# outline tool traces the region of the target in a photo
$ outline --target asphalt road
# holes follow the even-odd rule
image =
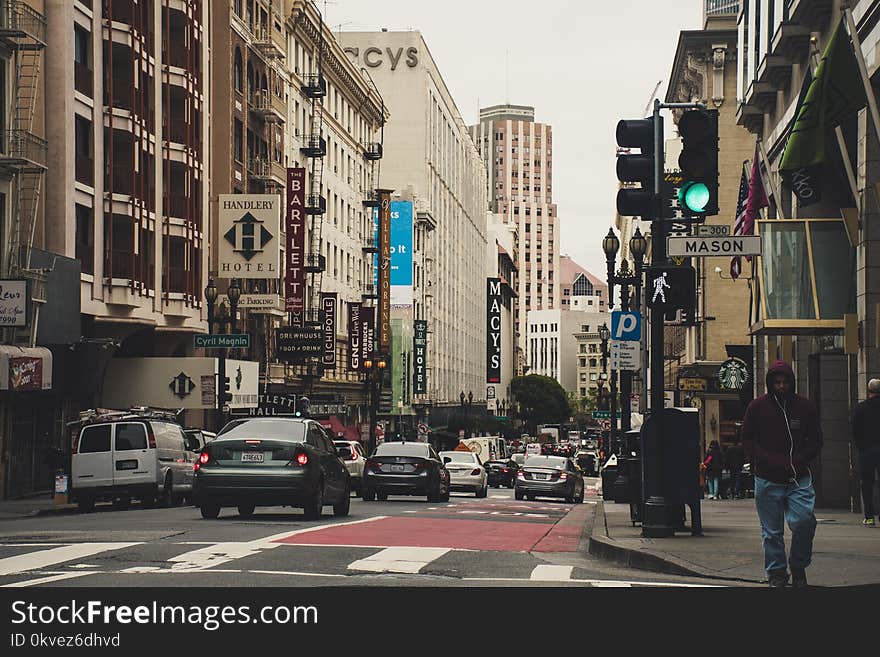
[[[252,518],[240,518],[235,509],[224,509],[217,520],[204,520],[196,507],[146,509],[134,504],[127,511],[99,505],[94,513],[45,516],[0,521],[0,586],[100,587],[283,586],[425,586],[440,587],[523,586],[717,586],[725,582],[664,575],[620,567],[588,555],[587,545],[596,497],[578,506],[550,500],[515,501],[512,489],[491,489],[486,500],[454,492],[448,504],[430,504],[418,497],[392,497],[386,502],[365,502],[353,497],[350,516],[335,519],[329,506],[320,521],[305,521],[301,510],[282,507],[259,508]]]

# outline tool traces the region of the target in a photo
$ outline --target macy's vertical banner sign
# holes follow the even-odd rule
[[[501,291],[501,282],[499,278],[487,278],[487,322],[486,383],[500,383],[501,379],[501,310],[503,301]]]
[[[360,371],[361,367],[361,329],[360,320],[361,304],[357,302],[348,303],[348,360],[347,371]]]
[[[327,293],[321,292],[321,304],[323,312],[322,324],[323,334],[323,349],[322,362],[325,369],[336,369],[336,322],[337,292]]]
[[[413,394],[423,394],[427,393],[426,365],[427,349],[427,328],[428,324],[427,320],[414,320],[413,347]]]
[[[293,314],[293,324],[301,326],[305,307],[305,272],[303,267],[305,244],[305,168],[287,168],[287,177],[286,214],[285,220],[286,236],[285,293],[285,309]]]

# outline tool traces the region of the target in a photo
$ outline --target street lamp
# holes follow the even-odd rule
[[[231,309],[231,316],[230,333],[235,334],[235,327],[237,307],[241,296],[241,289],[237,278],[233,278],[227,291],[227,297],[228,297]]]
[[[373,356],[364,360],[363,365],[366,371],[366,378],[365,382],[367,387],[370,421],[369,435],[367,448],[368,454],[372,454],[376,447],[376,437],[378,397],[376,393],[376,382],[381,376],[387,364],[383,357],[377,354],[373,354]]]

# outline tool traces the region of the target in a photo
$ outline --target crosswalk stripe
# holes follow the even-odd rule
[[[418,573],[420,569],[449,552],[449,548],[405,547],[392,547],[383,550],[367,558],[355,561],[348,565],[349,570],[377,572]]]
[[[88,572],[74,572],[70,573],[58,574],[40,578],[22,581],[4,585],[1,587],[6,588],[19,588],[28,587],[50,582],[80,577],[91,574]]]
[[[542,564],[535,567],[531,574],[530,580],[557,581],[565,581],[570,580],[573,569],[573,566],[564,566],[556,565]]]
[[[116,542],[112,543],[82,543],[33,552],[0,559],[0,576],[41,569],[55,564],[91,556],[101,552],[121,549],[142,544],[139,542]]]

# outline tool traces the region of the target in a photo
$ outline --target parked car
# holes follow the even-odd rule
[[[352,490],[360,496],[362,486],[364,465],[366,460],[366,454],[361,444],[357,441],[350,441],[338,440],[333,442],[340,457],[345,463],[351,477]]]
[[[93,412],[82,419],[72,447],[71,466],[71,501],[76,502],[81,512],[90,512],[97,501],[112,501],[117,508],[126,508],[133,499],[139,499],[145,506],[153,506],[159,501],[168,507],[193,493],[193,466],[197,455],[186,447],[186,437],[174,413],[140,408],[126,411]]]
[[[486,469],[488,476],[488,482],[489,486],[497,486],[499,487],[503,485],[509,488],[514,488],[516,477],[516,473],[519,467],[513,458],[506,460],[496,460],[488,461],[483,464]]]
[[[302,508],[307,519],[320,519],[324,505],[332,505],[335,516],[348,516],[350,504],[351,478],[333,443],[318,422],[304,418],[280,417],[235,420],[232,428],[228,425],[204,448],[195,467],[195,497],[204,519],[217,518],[222,507],[235,506],[242,517],[250,517],[257,506],[276,506],[283,505]]]
[[[487,498],[488,490],[488,475],[478,455],[469,451],[441,451],[440,455],[450,474],[451,490],[473,492],[477,498]]]
[[[429,502],[445,502],[449,501],[450,485],[450,474],[440,457],[429,443],[391,441],[380,444],[365,463],[361,496],[364,501],[386,501],[389,494],[400,495],[426,495]]]
[[[517,479],[515,487],[515,499],[520,500],[526,498],[532,501],[536,496],[563,498],[570,503],[582,503],[584,499],[584,480],[582,474],[578,472],[570,458],[555,456],[529,456],[526,460],[523,467],[517,473]]]

